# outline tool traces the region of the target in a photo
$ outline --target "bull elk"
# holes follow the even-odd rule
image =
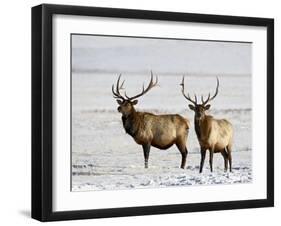
[[[219,84],[219,80],[217,77],[217,85],[215,93],[211,98],[210,93],[205,101],[202,95],[201,98],[202,104],[197,104],[197,98],[196,94],[193,101],[188,93],[186,96],[184,89],[184,78],[183,76],[181,85],[183,89],[181,89],[183,96],[193,104],[189,104],[190,109],[195,112],[194,122],[195,126],[195,130],[200,146],[201,151],[200,174],[203,168],[206,152],[208,149],[210,154],[209,160],[210,168],[211,172],[213,172],[213,153],[221,153],[224,159],[224,170],[227,171],[229,161],[230,173],[232,170],[232,155],[231,153],[232,149],[233,129],[231,123],[225,119],[216,119],[212,116],[204,113],[212,107],[208,103],[213,100],[214,100],[218,93]]]
[[[180,152],[182,157],[180,168],[185,168],[187,154],[188,152],[186,146],[189,128],[189,121],[181,116],[176,114],[157,115],[147,112],[140,112],[136,110],[134,106],[138,103],[137,99],[145,94],[150,90],[157,85],[158,80],[157,76],[155,83],[152,71],[150,81],[146,88],[143,87],[141,93],[134,96],[130,97],[125,93],[121,96],[120,91],[123,87],[125,80],[120,84],[121,74],[119,75],[116,86],[116,90],[112,84],[112,89],[113,97],[116,98],[119,105],[117,109],[122,115],[123,126],[126,132],[134,139],[137,144],[142,145],[144,157],[144,162],[145,168],[148,168],[148,164],[149,154],[151,146],[161,149],[167,149],[175,143]]]

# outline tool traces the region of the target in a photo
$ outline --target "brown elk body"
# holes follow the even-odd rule
[[[209,161],[211,173],[213,170],[213,153],[221,153],[224,159],[224,168],[226,172],[229,164],[230,172],[232,171],[232,151],[233,133],[233,129],[232,125],[228,120],[224,119],[216,119],[212,116],[205,113],[205,111],[210,109],[210,105],[208,103],[215,98],[218,93],[219,84],[219,80],[217,78],[217,86],[215,94],[210,98],[210,93],[205,101],[201,95],[202,104],[198,104],[196,94],[194,101],[190,98],[189,94],[185,95],[184,90],[184,77],[181,84],[182,88],[182,93],[186,99],[193,103],[189,105],[189,108],[195,112],[194,123],[195,127],[195,131],[198,139],[201,151],[200,172],[201,173],[203,168],[206,152],[208,149],[210,153]]]
[[[189,128],[189,121],[181,116],[177,114],[157,115],[151,113],[145,112],[140,112],[135,109],[134,105],[136,105],[138,101],[135,99],[143,95],[147,92],[153,87],[156,86],[157,82],[153,83],[153,75],[151,72],[151,79],[149,84],[147,88],[143,89],[141,93],[133,97],[128,97],[125,92],[125,97],[121,95],[119,90],[123,88],[124,81],[119,86],[120,76],[118,77],[116,90],[114,92],[114,86],[112,86],[112,91],[115,98],[116,98],[119,105],[118,110],[122,114],[122,118],[123,126],[126,132],[134,139],[137,144],[142,145],[144,154],[145,168],[148,168],[148,164],[149,154],[151,146],[155,147],[159,149],[167,149],[175,143],[180,152],[182,157],[181,164],[181,168],[185,168],[187,154],[188,152],[186,146]]]

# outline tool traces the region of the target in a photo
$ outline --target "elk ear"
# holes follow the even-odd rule
[[[205,110],[209,110],[211,106],[211,104],[210,106],[209,104],[205,106]]]
[[[116,100],[119,105],[121,105],[123,103],[122,100],[116,99],[118,100]]]
[[[190,109],[194,111],[195,109],[196,108],[192,105],[190,104],[188,105]]]
[[[138,100],[134,100],[132,103],[132,105],[136,105],[138,102]]]

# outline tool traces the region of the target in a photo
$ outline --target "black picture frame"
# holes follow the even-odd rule
[[[274,206],[274,20],[266,18],[240,17],[234,16],[211,15],[169,12],[136,10],[128,9],[106,8],[42,4],[32,8],[32,218],[43,221],[71,220],[75,219],[98,218],[130,216],[143,215],[176,213],[201,211],[222,210],[250,208],[265,207],[270,207]],[[54,14],[74,15],[104,17],[172,21],[235,25],[259,26],[267,28],[267,140],[267,198],[255,200],[216,202],[188,204],[173,204],[167,205],[104,209],[86,210],[79,210],[56,212],[52,211],[52,135],[52,122],[53,99],[52,88],[52,18]]]

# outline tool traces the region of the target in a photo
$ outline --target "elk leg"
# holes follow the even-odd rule
[[[210,171],[213,172],[213,159],[214,149],[212,149],[214,148],[210,149],[210,154],[209,161],[210,167]]]
[[[184,152],[181,151],[182,159],[181,164],[181,168],[184,169],[186,164],[187,152],[187,150],[186,147]]]
[[[229,164],[230,172],[232,172],[232,152],[231,154],[232,151],[230,146],[227,146],[228,156]]]
[[[177,145],[176,143],[177,147],[179,150],[182,156],[181,165],[180,167],[183,169],[185,168],[187,155],[188,153],[188,151],[185,145],[182,145],[177,143]]]
[[[148,162],[150,149],[151,145],[149,144],[146,144],[142,145],[143,149],[145,164],[145,168],[148,168]]]
[[[224,159],[224,171],[227,172],[228,166],[228,155],[225,147],[225,151],[224,149],[221,153]]]
[[[199,173],[202,173],[204,162],[205,161],[206,149],[202,148],[201,149],[201,157],[200,168]]]

